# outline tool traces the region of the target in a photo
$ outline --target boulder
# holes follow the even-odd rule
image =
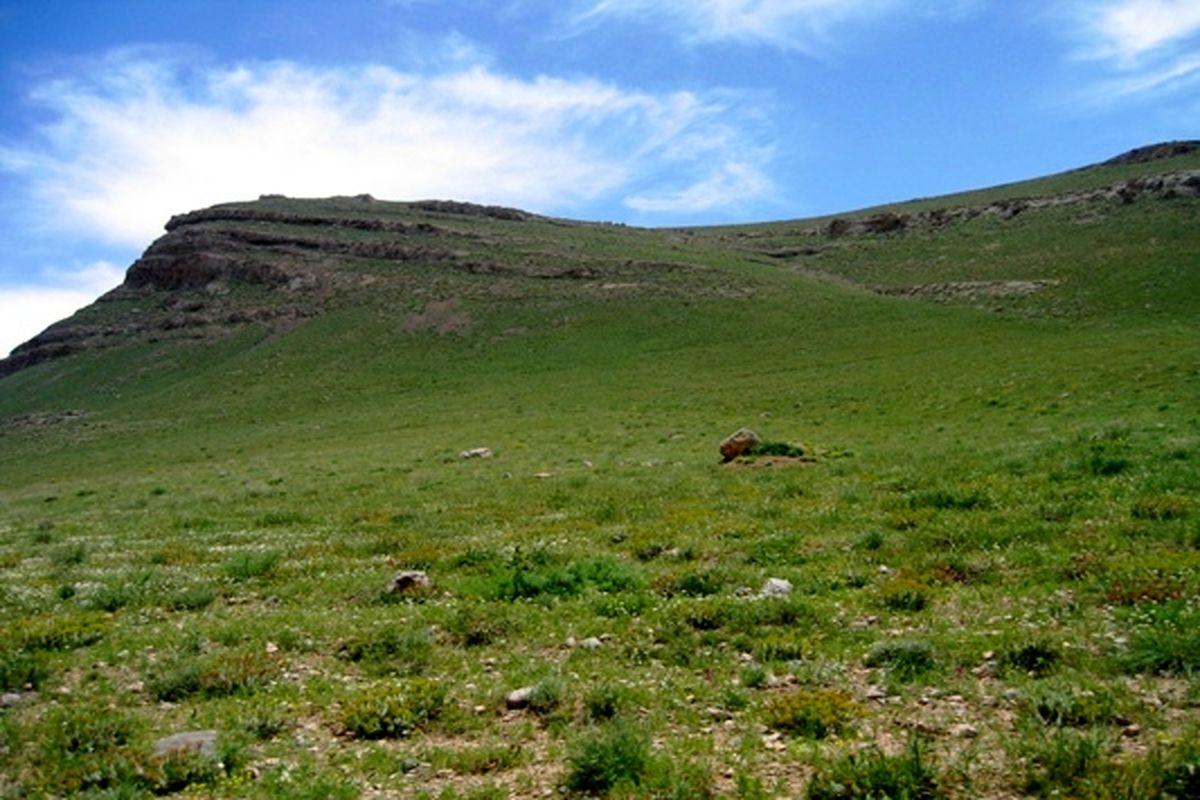
[[[431,582],[426,572],[419,570],[404,570],[394,575],[386,591],[390,594],[402,593],[414,590],[423,590],[431,587]]]
[[[533,686],[527,686],[515,690],[511,692],[506,696],[505,701],[506,707],[511,710],[517,710],[526,708],[531,704],[535,689]]]
[[[791,582],[785,579],[777,578],[769,578],[765,583],[759,593],[760,597],[768,598],[773,597],[786,597],[792,592],[793,586]]]
[[[158,740],[153,746],[153,756],[157,758],[167,758],[184,755],[198,755],[208,757],[216,757],[217,730],[200,730],[175,734]]]
[[[724,462],[732,461],[742,455],[761,442],[760,437],[750,429],[742,428],[724,439],[720,445],[720,452]]]

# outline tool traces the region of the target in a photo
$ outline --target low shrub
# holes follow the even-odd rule
[[[194,696],[209,698],[251,693],[265,687],[275,678],[279,669],[278,661],[270,655],[256,651],[231,653],[226,651],[194,656],[183,655],[155,666],[145,679],[146,689],[156,700],[174,702]]]
[[[910,578],[900,577],[888,581],[880,590],[879,599],[881,604],[890,610],[916,612],[925,609],[929,603],[929,589],[923,584]]]
[[[864,663],[867,667],[876,668],[881,667],[886,669],[888,676],[903,682],[908,682],[935,668],[935,661],[931,646],[927,642],[920,640],[891,640],[875,643],[864,659]]]
[[[342,703],[342,723],[349,735],[364,739],[403,738],[427,727],[442,715],[446,702],[446,690],[436,682],[418,678],[399,686],[378,686],[360,691]]]
[[[371,674],[407,676],[419,674],[429,666],[433,651],[433,645],[427,630],[406,628],[396,625],[387,625],[344,643],[339,650],[339,655],[358,664]]]
[[[627,723],[615,722],[595,728],[571,744],[567,760],[567,773],[563,781],[568,790],[606,795],[616,789],[636,787],[641,784],[651,763],[650,738],[645,732]]]
[[[0,691],[19,691],[39,688],[48,676],[49,672],[44,659],[38,654],[20,650],[0,651]]]
[[[1011,648],[1002,654],[1000,662],[1005,667],[1023,671],[1034,677],[1043,677],[1056,669],[1061,659],[1061,652],[1052,645],[1043,641],[1037,641]]]
[[[282,556],[277,550],[253,550],[239,552],[232,555],[225,564],[225,572],[232,579],[239,582],[265,576],[274,571]]]
[[[806,800],[920,800],[935,800],[948,796],[942,788],[936,769],[926,759],[918,740],[912,738],[904,754],[888,756],[876,749],[870,749],[847,756],[818,771],[809,783],[805,793]]]
[[[764,706],[764,721],[767,726],[778,731],[813,739],[822,739],[843,733],[858,715],[858,706],[849,696],[842,692],[828,689],[802,689],[770,697]]]
[[[1164,521],[1180,519],[1186,516],[1188,511],[1188,504],[1183,497],[1176,495],[1157,495],[1138,499],[1131,507],[1131,515],[1135,520]]]

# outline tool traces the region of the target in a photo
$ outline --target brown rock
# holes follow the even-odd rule
[[[753,447],[761,442],[760,437],[750,429],[742,428],[729,436],[720,443],[720,452],[724,462],[732,461],[745,453]]]

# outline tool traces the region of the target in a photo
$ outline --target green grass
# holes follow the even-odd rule
[[[681,232],[429,217],[510,265],[672,263],[705,268],[644,278],[653,289],[619,296],[591,284],[413,269],[382,288],[282,334],[254,326],[215,342],[160,341],[42,364],[0,380],[0,420],[71,409],[86,412],[54,426],[0,425],[0,683],[22,698],[0,714],[1,796],[165,790],[141,777],[154,738],[209,727],[245,752],[224,769],[194,765],[207,797],[355,797],[376,786],[399,797],[536,796],[561,789],[636,797],[1066,796],[1143,796],[1193,780],[1200,555],[1195,487],[1200,485],[1200,308],[1194,201],[1140,200],[1128,206],[1065,207],[1011,220],[981,219],[941,232],[823,241],[801,223]],[[938,302],[871,294],[863,286],[1035,277],[1061,282],[1032,297]],[[720,439],[746,425],[770,441],[802,443],[805,462],[717,464]],[[418,287],[429,297],[459,297],[473,327],[461,336],[404,331]],[[819,245],[810,268],[850,281],[818,280],[760,252],[771,247]],[[427,570],[429,592],[385,594],[399,569]],[[538,686],[534,708],[507,710],[506,693]],[[769,577],[792,582],[788,598],[757,597]],[[917,750],[896,751],[914,729],[938,733]],[[84,724],[109,708],[123,709],[112,729]],[[463,461],[457,453],[484,445],[495,457]],[[967,745],[951,728],[962,721],[978,733]],[[356,264],[387,278],[387,264]]]

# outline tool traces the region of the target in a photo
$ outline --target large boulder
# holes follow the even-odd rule
[[[760,437],[750,429],[742,428],[724,439],[720,445],[720,452],[724,462],[732,461],[742,455],[761,442]]]

